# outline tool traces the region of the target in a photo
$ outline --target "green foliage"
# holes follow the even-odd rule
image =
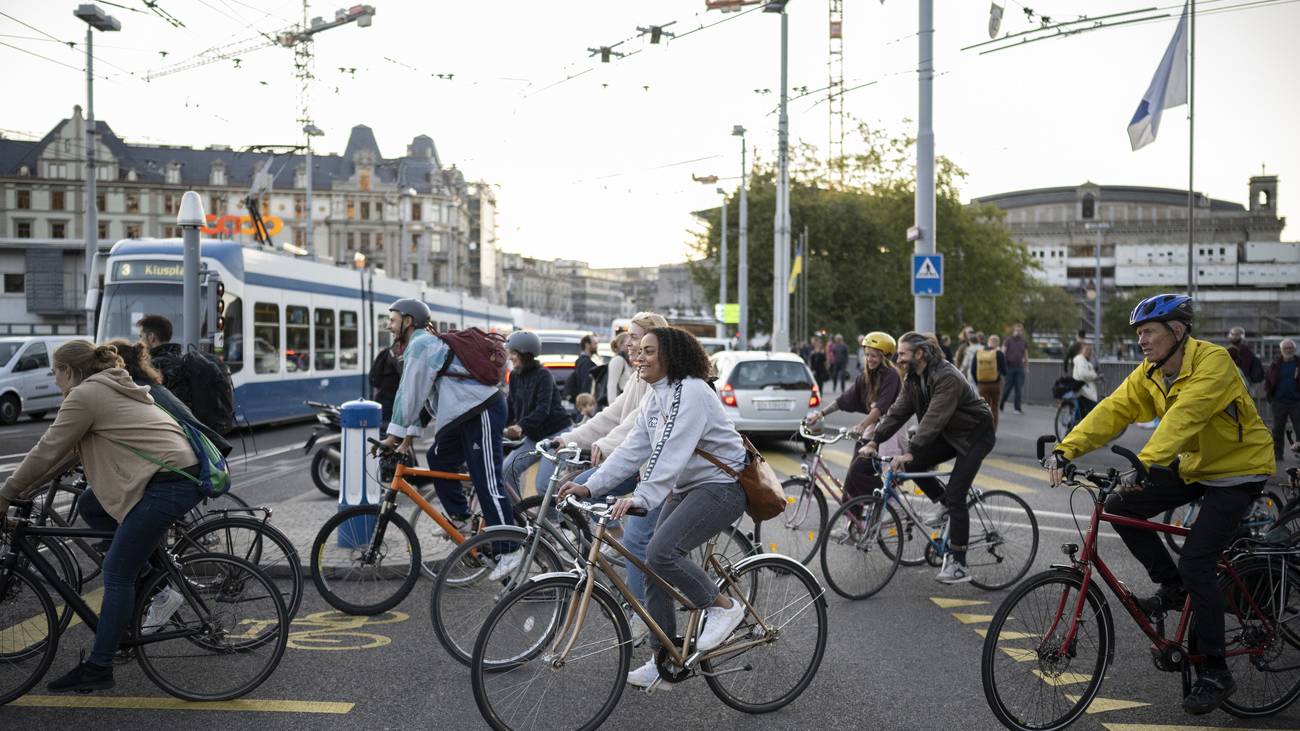
[[[888,137],[864,126],[858,129],[864,150],[827,165],[812,147],[801,146],[791,151],[791,199],[792,241],[807,228],[809,248],[801,277],[809,282],[808,327],[852,336],[877,329],[899,334],[913,327],[913,301],[910,291],[911,244],[906,241],[906,231],[914,222],[915,188],[911,139]],[[945,295],[938,300],[937,323],[940,331],[954,334],[967,322],[989,334],[1006,332],[1012,322],[1023,319],[1030,334],[1036,329],[1071,331],[1078,322],[1078,310],[1065,292],[1036,283],[1030,272],[1037,266],[1024,247],[1014,242],[1000,222],[1001,212],[991,206],[967,206],[960,201],[956,185],[965,173],[942,157],[936,163],[936,239],[945,259]],[[750,176],[748,237],[750,328],[752,333],[771,331],[775,165],[756,162]],[[698,213],[709,225],[694,245],[693,275],[710,300],[717,301],[718,285],[719,208]],[[736,292],[738,204],[734,193],[728,208],[728,289],[734,302]],[[840,183],[839,166],[844,166],[844,182]]]
[[[1168,287],[1155,286],[1125,291],[1103,303],[1102,314],[1102,328],[1106,342],[1129,341],[1134,340],[1134,329],[1127,324],[1133,309],[1143,299],[1167,291]]]

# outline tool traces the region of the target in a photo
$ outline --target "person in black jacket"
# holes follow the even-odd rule
[[[125,369],[137,385],[149,387],[151,396],[162,409],[178,420],[183,421],[195,427],[207,437],[223,456],[229,456],[234,447],[225,438],[197,419],[188,407],[162,383],[163,379],[161,373],[152,365],[149,351],[145,343],[128,341],[124,339],[116,339],[109,342],[109,346],[115,349],[123,361]]]
[[[384,430],[391,418],[394,401],[401,380],[402,364],[398,353],[393,352],[398,348],[396,343],[393,347],[385,348],[378,353],[372,365],[369,375],[370,384],[372,388],[372,398],[381,405]]]
[[[503,436],[507,439],[524,439],[523,443],[509,454],[502,465],[503,480],[509,488],[521,495],[520,480],[524,472],[540,458],[532,454],[537,443],[555,436],[571,426],[553,376],[535,359],[541,348],[540,340],[533,332],[517,331],[506,341],[512,366],[508,397],[509,414]]]
[[[564,396],[568,401],[576,403],[577,394],[592,392],[594,384],[593,373],[596,366],[592,356],[596,354],[597,344],[595,336],[588,334],[583,337],[580,343],[580,353],[575,363],[573,372],[566,381],[566,392]]]

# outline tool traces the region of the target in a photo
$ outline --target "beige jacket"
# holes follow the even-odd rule
[[[141,498],[146,485],[161,468],[128,450],[126,444],[180,469],[196,465],[198,461],[178,423],[154,403],[147,387],[136,386],[124,369],[111,369],[93,375],[72,389],[62,403],[53,423],[0,490],[4,498],[19,497],[43,485],[80,460],[84,466],[87,480],[105,511],[121,522]]]
[[[559,437],[564,444],[573,442],[583,449],[588,449],[595,445],[605,455],[611,454],[625,439],[635,425],[643,398],[649,389],[647,385],[634,368],[633,372],[624,390],[615,401],[586,422]]]

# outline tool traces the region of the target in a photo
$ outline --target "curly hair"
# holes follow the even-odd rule
[[[161,374],[152,364],[148,348],[142,343],[138,341],[133,342],[123,339],[113,339],[106,344],[115,349],[124,362],[124,367],[133,380],[142,380],[152,384],[162,384],[163,379]]]
[[[655,335],[659,349],[659,357],[666,367],[666,375],[670,381],[679,381],[688,377],[692,377],[707,380],[712,376],[712,370],[708,356],[696,338],[684,330],[670,326],[653,328],[647,334]]]

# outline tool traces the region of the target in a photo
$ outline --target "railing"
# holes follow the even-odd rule
[[[1055,402],[1052,393],[1052,387],[1056,380],[1065,374],[1062,359],[1030,359],[1025,383],[1024,398],[1026,402],[1037,404],[1050,404]],[[1104,398],[1129,375],[1139,363],[1135,361],[1104,361],[1097,367],[1104,379],[1098,386],[1099,397]]]

